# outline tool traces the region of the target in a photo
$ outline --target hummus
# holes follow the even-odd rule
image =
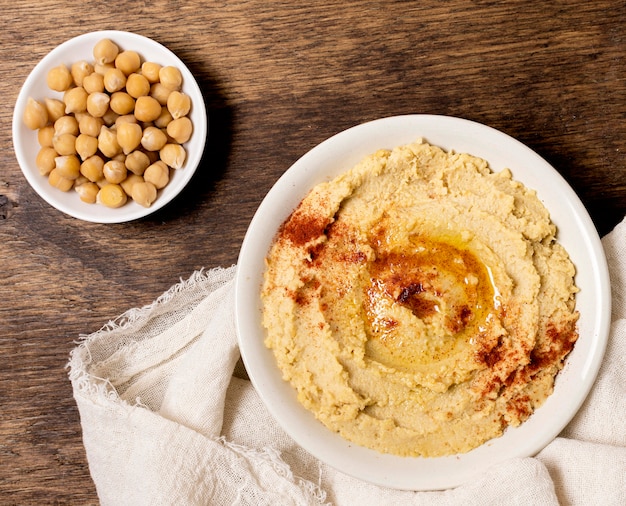
[[[448,152],[421,141],[393,149],[376,151],[343,175],[314,187],[280,228],[267,258],[262,292],[263,324],[267,331],[266,345],[272,349],[284,379],[295,388],[299,401],[330,429],[357,444],[386,453],[407,456],[441,456],[468,451],[503,433],[507,426],[518,426],[551,394],[555,378],[577,338],[575,300],[574,267],[563,247],[555,239],[556,228],[535,192],[513,179],[510,171],[493,172],[486,161],[470,155]]]

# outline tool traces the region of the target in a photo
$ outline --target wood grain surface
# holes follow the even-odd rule
[[[180,0],[64,2],[15,0],[3,4],[4,29],[0,33],[0,157],[0,504],[98,504],[81,439],[81,427],[65,365],[79,335],[92,332],[129,308],[147,305],[178,280],[198,269],[234,264],[249,221],[266,192],[290,165],[319,142],[348,127],[380,117],[411,113],[452,115],[485,123],[521,140],[550,162],[569,182],[585,204],[601,235],[609,231],[626,215],[626,4],[621,1],[556,0],[551,2],[505,1],[325,1],[259,0],[221,2]],[[38,61],[58,44],[83,33],[103,29],[126,30],[150,37],[174,51],[199,79],[210,117],[206,154],[192,184],[174,202],[147,219],[119,225],[88,224],[66,216],[47,205],[25,182],[13,152],[10,123],[19,88]]]

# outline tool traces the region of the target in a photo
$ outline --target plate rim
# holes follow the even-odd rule
[[[599,235],[586,209],[567,181],[545,160],[524,144],[505,133],[484,124],[458,117],[426,114],[408,114],[381,118],[356,125],[335,134],[309,150],[285,171],[266,194],[254,215],[242,243],[235,276],[235,312],[237,335],[241,356],[253,386],[270,413],[287,434],[316,458],[344,473],[371,483],[396,489],[421,491],[446,489],[460,485],[475,477],[489,466],[510,458],[533,456],[551,442],[576,415],[590,391],[598,374],[607,345],[610,324],[611,298],[608,267]],[[351,142],[363,134],[376,136],[375,132],[381,129],[420,128],[422,132],[412,132],[415,140],[420,137],[431,143],[425,126],[434,124],[443,129],[457,127],[472,134],[479,133],[499,140],[509,149],[520,150],[543,170],[548,171],[551,180],[558,184],[576,220],[575,227],[586,232],[585,248],[593,259],[592,276],[596,284],[591,288],[597,296],[594,311],[598,316],[592,325],[593,335],[586,337],[585,342],[591,341],[593,353],[581,364],[582,383],[567,407],[567,414],[540,437],[535,436],[531,441],[521,441],[520,446],[494,458],[486,465],[485,456],[494,457],[487,449],[497,446],[504,437],[492,440],[465,454],[431,458],[388,456],[350,443],[324,427],[331,445],[335,444],[343,452],[378,463],[376,471],[350,468],[348,458],[334,460],[311,432],[293,428],[296,418],[289,412],[291,400],[277,399],[278,394],[285,394],[284,389],[275,390],[276,369],[268,382],[268,374],[257,367],[254,354],[260,351],[258,341],[253,349],[245,336],[259,324],[260,314],[250,315],[253,284],[260,290],[259,279],[251,269],[250,260],[257,246],[253,237],[260,222],[278,194],[320,175],[308,173],[307,164],[314,162],[317,157],[332,156],[334,147],[346,141],[350,145],[342,149],[350,152],[348,158],[351,162],[355,159]],[[449,471],[438,476],[420,474],[424,466],[412,466],[408,474],[398,462],[410,463],[443,464],[433,467]],[[291,198],[291,204],[299,202],[304,195],[296,195]],[[553,394],[537,412],[553,402]],[[335,175],[351,167],[354,163],[348,167],[335,168]],[[563,371],[571,368],[569,356]],[[561,371],[554,391],[559,387],[559,378],[565,374]],[[368,152],[379,148],[395,146],[376,146]],[[361,151],[359,159],[369,153]],[[291,210],[283,216],[283,220],[295,206],[291,205]],[[470,460],[467,455],[479,456]],[[466,461],[474,465],[469,469]]]

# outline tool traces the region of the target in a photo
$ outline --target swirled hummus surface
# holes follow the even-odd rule
[[[518,426],[551,394],[555,377],[577,339],[575,301],[574,267],[563,247],[555,239],[556,228],[534,191],[514,180],[510,171],[492,172],[486,161],[470,155],[448,152],[420,140],[391,150],[379,150],[339,177],[314,187],[283,224],[267,257],[262,296],[266,345],[272,349],[284,379],[296,389],[299,401],[329,428],[352,442],[386,453],[415,456],[441,456],[468,451],[503,433],[507,426]]]

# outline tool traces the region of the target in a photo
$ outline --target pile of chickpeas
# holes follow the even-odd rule
[[[23,121],[29,129],[36,130],[40,149],[36,158],[36,164],[40,173],[48,178],[49,184],[63,191],[75,190],[83,202],[99,203],[112,208],[122,207],[130,199],[145,207],[150,207],[157,197],[157,192],[169,183],[171,172],[182,168],[187,156],[184,145],[190,138],[194,127],[188,115],[191,109],[191,98],[182,92],[182,74],[178,68],[143,60],[135,50],[122,50],[110,39],[102,39],[93,48],[93,62],[82,60],[68,66],[63,63],[49,70],[46,83],[50,89],[63,94],[62,99],[50,98],[39,100],[29,97],[23,115]]]

